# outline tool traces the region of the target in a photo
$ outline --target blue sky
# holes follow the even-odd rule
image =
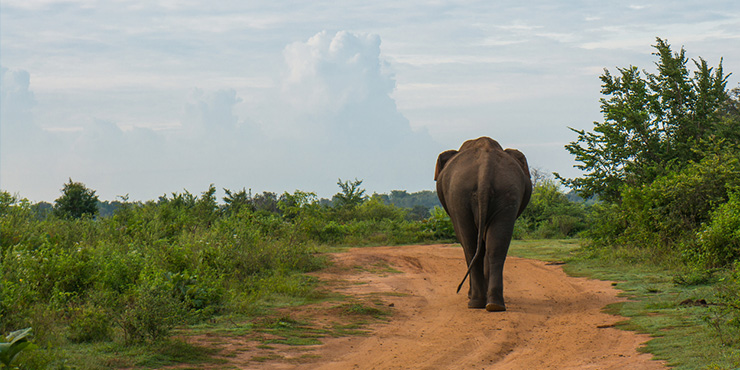
[[[337,180],[363,179],[368,193],[401,189],[415,191],[434,188],[433,167],[440,151],[456,148],[465,140],[485,135],[524,152],[533,168],[577,177],[572,157],[562,147],[576,137],[567,127],[586,129],[602,118],[599,111],[600,80],[604,68],[635,66],[652,71],[655,37],[666,38],[676,51],[683,45],[690,58],[702,57],[715,67],[723,56],[725,72],[735,72],[727,87],[737,88],[740,74],[740,3],[734,0],[720,1],[566,2],[422,1],[306,1],[44,0],[1,0],[0,5],[0,188],[33,200],[53,201],[68,178],[83,182],[108,201],[126,193],[134,200],[146,200],[185,189],[199,194],[212,183],[221,188],[282,192],[298,189],[329,197],[338,191]]]

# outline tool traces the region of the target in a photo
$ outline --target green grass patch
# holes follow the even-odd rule
[[[719,306],[718,289],[729,273],[717,271],[686,271],[657,265],[644,261],[626,261],[612,256],[608,258],[600,257],[595,253],[581,249],[577,240],[546,240],[542,241],[513,241],[509,255],[542,260],[565,262],[564,269],[569,275],[615,281],[615,285],[629,301],[609,306],[605,310],[609,313],[628,318],[617,324],[618,328],[649,334],[653,337],[641,350],[653,354],[656,359],[665,360],[669,365],[678,369],[735,369],[740,367],[740,330],[735,326],[728,325]]]
[[[271,355],[259,356],[255,356],[251,358],[251,361],[260,362],[264,362],[283,359],[283,356],[276,354],[269,354]]]
[[[573,257],[572,253],[582,247],[577,239],[565,239],[563,240],[512,240],[508,254],[516,257],[536,259],[551,262],[561,262]]]
[[[365,325],[359,322],[353,322],[348,324],[344,323],[332,323],[331,328],[332,336],[336,337],[351,336],[367,336],[369,332],[365,329]]]
[[[390,311],[384,308],[380,302],[380,304],[377,302],[372,306],[365,303],[356,302],[352,303],[348,303],[344,304],[339,307],[343,315],[358,316],[371,317],[375,319],[382,319],[387,317],[390,315]]]
[[[125,345],[108,342],[92,344],[80,344],[68,345],[61,349],[50,349],[38,350],[29,352],[23,361],[25,368],[96,370],[118,368],[151,369],[180,364],[192,365],[196,367],[206,364],[224,364],[224,360],[212,357],[219,351],[217,349],[195,345],[179,339],[170,338],[155,343],[131,345]]]
[[[361,271],[379,275],[383,276],[389,274],[399,274],[404,272],[397,269],[392,266],[386,261],[379,261],[367,266],[363,266],[357,265],[353,267],[357,271]]]

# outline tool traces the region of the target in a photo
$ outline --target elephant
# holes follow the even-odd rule
[[[457,290],[459,292],[467,277],[470,276],[468,308],[484,308],[488,311],[506,311],[503,293],[503,268],[513,233],[514,224],[529,202],[533,190],[526,156],[516,149],[503,149],[498,142],[487,136],[463,142],[459,150],[447,150],[438,156],[434,178],[439,199],[443,207],[451,219],[458,240],[463,247],[468,269]],[[483,253],[483,259],[478,258]]]

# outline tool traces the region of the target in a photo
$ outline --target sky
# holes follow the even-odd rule
[[[0,189],[34,201],[54,201],[70,178],[95,190],[101,200],[114,200],[121,196],[144,201],[175,192],[202,193],[212,184],[218,189],[251,189],[253,193],[307,191],[328,198],[339,191],[337,181],[360,179],[368,194],[435,189],[433,174],[438,153],[457,148],[467,139],[488,136],[525,154],[531,167],[573,178],[581,175],[564,146],[577,138],[567,127],[589,130],[600,120],[600,74],[633,65],[654,72],[656,36],[667,40],[677,52],[683,46],[689,58],[703,58],[716,67],[722,58],[725,72],[733,72],[727,88],[740,86],[740,3],[736,0],[607,2],[591,0],[559,1],[379,1],[107,0],[0,0]]]

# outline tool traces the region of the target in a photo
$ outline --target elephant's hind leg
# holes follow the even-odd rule
[[[499,312],[506,311],[506,309],[505,305],[501,305],[494,303],[487,303],[485,307],[487,312]]]
[[[488,285],[484,275],[485,249],[485,244],[471,270],[471,293],[469,296],[468,308],[485,308],[487,301],[486,293]],[[477,235],[476,237],[476,244],[477,242]]]
[[[469,281],[470,287],[468,293],[469,300],[468,305],[469,308],[485,308],[487,300],[486,296],[487,286],[487,281],[484,276],[485,245],[479,256],[471,268],[470,272]],[[475,254],[477,247],[478,232],[476,227],[469,225],[475,225],[473,217],[466,219],[460,220],[461,216],[457,222],[453,222],[458,239],[463,248],[466,259],[466,268],[471,262]]]
[[[506,310],[503,293],[503,270],[513,231],[517,208],[513,207],[509,208],[499,213],[494,219],[487,231],[486,240],[485,276],[487,279],[487,293],[486,310],[495,312]]]

